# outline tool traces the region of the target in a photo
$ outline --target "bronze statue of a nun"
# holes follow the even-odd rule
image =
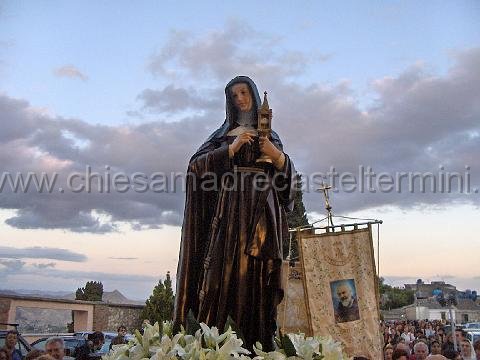
[[[258,136],[258,115],[261,104],[257,87],[251,79],[245,76],[238,76],[229,82],[225,88],[226,102],[226,120],[203,144],[190,159],[188,170],[185,208],[177,276],[174,319],[176,324],[185,324],[188,311],[192,310],[198,321],[217,327],[222,331],[229,315],[243,333],[246,342],[245,346],[251,350],[256,341],[261,341],[264,350],[272,350],[276,326],[277,306],[284,297],[281,283],[282,243],[288,235],[286,212],[293,210],[295,169],[288,155],[284,154],[281,140],[274,131],[270,131],[270,137]],[[272,159],[271,163],[261,163],[256,160],[266,156]]]

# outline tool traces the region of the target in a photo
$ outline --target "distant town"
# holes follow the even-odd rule
[[[480,299],[476,290],[471,290],[459,291],[454,285],[441,281],[433,281],[430,283],[425,283],[422,279],[418,279],[415,284],[405,284],[403,291],[408,292],[412,295],[411,299],[411,303],[394,309],[386,309],[382,310],[382,315],[385,320],[420,320],[424,319],[445,321],[450,320],[449,315],[449,310],[452,310],[453,320],[457,323],[464,323],[480,321]],[[387,293],[381,295],[380,303],[386,304],[390,300]]]
[[[455,323],[464,323],[480,321],[480,299],[476,290],[459,291],[454,285],[441,281],[434,281],[427,283],[420,279],[415,284],[405,284],[403,288],[393,288],[386,285],[391,291],[380,289],[381,296],[380,298],[381,312],[384,320],[419,320],[424,319],[449,321],[449,310],[451,309]],[[72,316],[77,312],[77,323],[82,317],[82,313],[75,309],[75,303],[86,303],[75,299],[77,295],[73,292],[52,292],[28,290],[19,291],[5,290],[0,290],[0,304],[4,305],[0,309],[0,322],[12,321],[19,324],[17,329],[24,333],[66,333],[73,329],[68,327],[73,321]],[[117,324],[113,320],[119,316],[112,308],[120,312],[129,309],[131,325],[141,324],[140,313],[146,302],[129,299],[117,290],[103,292],[102,299],[99,304],[91,303],[92,308],[101,306],[107,308],[112,320],[105,320],[105,330],[114,331]],[[403,304],[393,301],[396,293],[402,294],[404,305],[394,308],[390,308],[389,304]],[[15,302],[15,317],[8,319],[8,313]]]

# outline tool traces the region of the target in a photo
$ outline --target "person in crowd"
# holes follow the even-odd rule
[[[81,347],[77,348],[76,355],[76,360],[91,360],[92,358],[91,354],[93,354],[101,349],[105,341],[105,338],[103,333],[99,331],[96,331],[88,335],[87,342]]]
[[[476,360],[480,360],[480,339],[476,341],[473,346],[474,348],[474,349],[476,356]]]
[[[474,349],[471,343],[468,339],[464,338],[463,338],[460,343],[460,347],[461,353],[463,360],[476,360],[476,357]]]
[[[52,338],[47,339],[45,346],[45,351],[55,359],[58,360],[63,360],[63,358],[65,354],[64,345],[64,341],[62,338],[58,337],[50,337]]]
[[[409,346],[415,339],[414,333],[410,331],[410,327],[408,324],[404,326],[404,329],[401,336],[405,341],[405,343]]]
[[[127,328],[123,325],[122,325],[118,327],[117,332],[117,336],[111,340],[110,349],[112,349],[113,345],[115,345],[126,344],[127,342],[125,338],[125,336],[127,332]]]
[[[445,341],[445,333],[443,327],[439,326],[437,326],[436,333],[436,335],[441,344],[443,344]]]
[[[393,346],[391,344],[387,343],[384,347],[383,351],[384,355],[384,360],[392,360],[392,357],[394,350]]]
[[[5,344],[4,348],[7,352],[9,360],[22,360],[23,357],[21,351],[17,348],[16,347],[18,339],[18,334],[16,330],[11,330],[7,332],[5,340]]]
[[[430,354],[427,358],[427,360],[449,360],[446,357],[440,354]]]
[[[425,329],[424,333],[427,338],[430,338],[430,336],[434,336],[435,335],[435,331],[431,323],[427,323]]]
[[[419,341],[413,346],[414,352],[415,360],[425,360],[428,355],[428,348],[427,344],[421,341]]]
[[[37,349],[33,349],[26,355],[25,360],[35,360],[39,358],[41,356],[45,354],[46,354],[46,352],[42,350]]]
[[[409,346],[405,342],[403,338],[399,343],[396,344],[395,349],[396,350],[402,350],[406,352],[409,358],[411,354],[411,350]],[[392,356],[393,358],[393,355]]]
[[[455,331],[455,335],[456,339],[457,349],[459,349],[461,341],[464,339],[465,339],[466,333],[461,329],[456,329]]]
[[[425,343],[426,344],[430,343],[429,342],[427,338],[423,333],[419,333],[419,334],[416,338],[415,342],[419,342],[420,341]]]
[[[453,340],[453,336],[451,332],[450,332],[446,334],[446,339],[442,346],[442,353],[444,354],[448,352],[448,353],[455,352]]]
[[[459,354],[460,353],[456,351],[452,348],[447,348],[446,350],[442,350],[442,355],[444,355],[447,359],[451,360],[455,360]]]
[[[409,356],[408,352],[402,349],[395,349],[392,355],[392,360],[409,360]]]
[[[401,331],[398,327],[393,330],[394,332],[392,336],[391,344],[394,345],[395,345],[401,341],[405,341],[401,338],[402,330]]]
[[[0,360],[8,360],[9,356],[9,355],[6,349],[4,348],[0,348]]]
[[[384,326],[383,331],[384,344],[391,344],[393,337],[393,332],[392,332],[390,327],[388,326]]]
[[[440,341],[436,340],[432,340],[430,343],[430,355],[438,355],[442,353],[442,349]]]

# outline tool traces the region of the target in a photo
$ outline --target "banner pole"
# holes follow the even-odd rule
[[[377,276],[379,280],[380,278],[380,266],[379,262],[380,254],[380,238],[379,234],[380,228],[380,223],[377,223]]]

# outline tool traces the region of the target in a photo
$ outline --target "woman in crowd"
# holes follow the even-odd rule
[[[384,360],[392,360],[392,357],[394,350],[393,346],[391,344],[387,343],[384,348],[383,350],[384,352]]]
[[[476,360],[476,357],[474,349],[471,343],[468,339],[462,339],[460,343],[460,347],[461,353],[463,360]]]
[[[430,342],[430,354],[433,355],[437,355],[442,353],[442,349],[441,344],[438,340],[434,340]]]

